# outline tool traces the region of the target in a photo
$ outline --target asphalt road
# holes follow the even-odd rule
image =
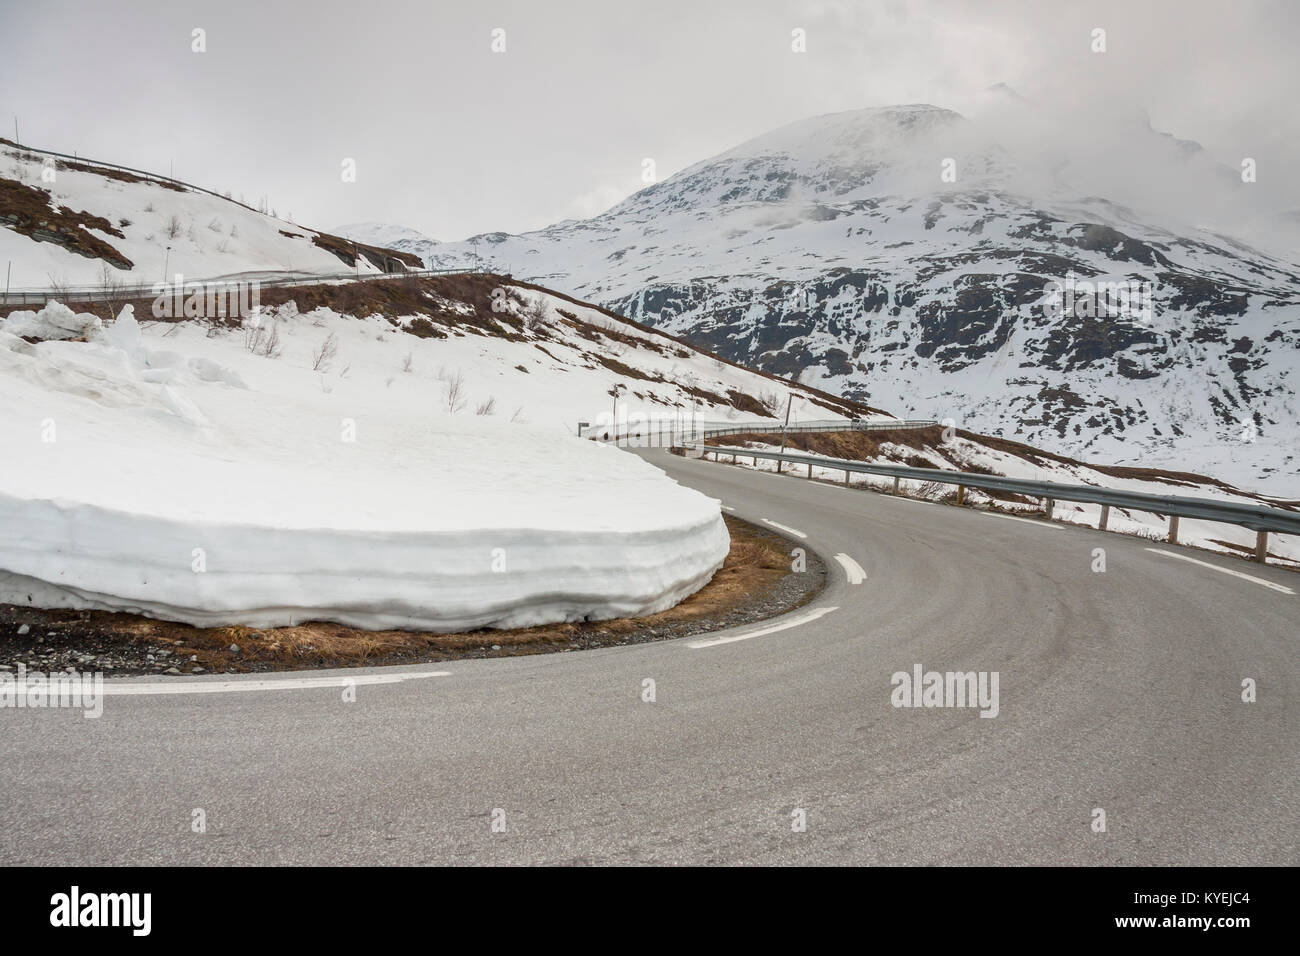
[[[65,710],[0,710],[0,861],[6,864],[427,863],[1296,864],[1300,793],[1296,652],[1300,631],[1300,594],[1270,589],[1241,573],[1300,592],[1298,575],[1134,538],[1007,518],[676,458],[656,449],[647,458],[748,518],[797,529],[832,568],[832,584],[786,630],[757,625],[715,635],[746,638],[698,647],[699,639],[532,657],[304,675],[336,679],[335,686],[192,694],[113,694],[98,720]],[[901,708],[891,705],[891,674],[924,670],[999,672],[998,716],[967,708]],[[336,681],[363,674],[402,682],[357,685],[352,703]],[[848,555],[867,575],[854,585],[835,555]],[[1257,701],[1241,701],[1243,678],[1257,681]],[[1098,547],[1105,549],[1106,572],[1092,571]],[[1093,832],[1097,808],[1105,812],[1106,832]],[[655,701],[642,700],[645,679],[654,680]],[[205,676],[214,688],[246,680]],[[207,832],[194,832],[199,809]]]

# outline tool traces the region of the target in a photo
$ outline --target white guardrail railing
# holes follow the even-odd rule
[[[1102,508],[1099,527],[1106,531],[1110,508],[1119,508],[1169,517],[1168,541],[1177,543],[1179,517],[1184,517],[1237,525],[1257,532],[1255,560],[1264,563],[1267,557],[1267,537],[1270,532],[1300,535],[1300,512],[1262,505],[1253,505],[1180,495],[1158,495],[1105,488],[938,469],[876,464],[797,453],[690,443],[683,445],[714,456],[716,461],[727,455],[734,463],[738,457],[778,461],[778,473],[784,464],[801,464],[807,466],[807,477],[811,479],[813,466],[845,472],[845,485],[853,473],[893,477],[895,493],[900,479],[956,485],[958,489],[958,504],[963,503],[966,487],[1017,494],[1042,499],[1047,517],[1051,519],[1054,502],[1059,500],[1099,504]]]

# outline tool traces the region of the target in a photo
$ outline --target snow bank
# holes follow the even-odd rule
[[[47,340],[62,340],[84,338],[102,330],[101,319],[89,313],[76,314],[68,307],[56,301],[49,301],[39,312],[27,311],[16,311],[0,322],[0,330],[14,336]]]
[[[266,627],[318,619],[365,627],[447,631],[648,614],[670,607],[708,582],[729,550],[729,538],[717,502],[678,484],[636,456],[549,429],[433,410],[433,402],[396,401],[388,390],[325,391],[311,370],[250,354],[226,340],[189,336],[167,349],[152,349],[128,312],[85,342],[45,341],[32,344],[0,327],[0,440],[8,450],[0,474],[0,602],[138,612],[199,625],[232,624]]]

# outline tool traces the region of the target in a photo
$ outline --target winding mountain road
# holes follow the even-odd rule
[[[647,452],[640,452],[682,482],[719,498],[740,517],[785,527],[826,560],[832,581],[816,601],[785,618],[701,638],[572,653],[306,675],[196,678],[210,693],[113,693],[98,720],[73,711],[0,710],[0,861],[7,864],[456,863],[1289,864],[1300,862],[1299,575],[1138,539],[997,516]],[[923,670],[999,672],[999,713],[988,720],[971,708],[900,709],[891,705],[891,674]],[[1257,682],[1258,700],[1241,701],[1244,678]],[[1106,571],[1094,572],[1095,548],[1105,549]],[[241,694],[227,691],[247,680],[265,685]],[[1097,809],[1105,811],[1106,832],[1093,832]],[[356,679],[352,704],[338,684]],[[193,830],[201,809],[207,832]]]

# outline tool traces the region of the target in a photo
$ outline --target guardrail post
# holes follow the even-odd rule
[[[958,488],[956,505],[961,506],[964,504],[965,492],[965,485],[959,485]]]
[[[850,472],[846,469],[845,471],[844,484],[846,488],[850,486]]]
[[[1267,545],[1269,532],[1266,530],[1258,530],[1257,536],[1254,560],[1260,563],[1267,563]]]
[[[1054,508],[1054,500],[1049,497],[1044,499],[1044,509],[1045,515],[1048,520],[1052,519]]]
[[[806,478],[811,479],[812,475],[812,469],[813,467],[811,463],[808,463],[807,467],[807,471]]]
[[[1170,518],[1169,530],[1167,539],[1169,543],[1177,543],[1177,539],[1179,526],[1179,515],[1171,515]]]
[[[1110,505],[1106,504],[1102,504],[1098,528],[1103,531],[1107,529],[1110,510]]]
[[[777,459],[777,463],[776,472],[778,475],[782,473],[783,459]]]
[[[900,478],[896,475],[893,479],[893,484],[892,493],[897,496],[899,493]]]

